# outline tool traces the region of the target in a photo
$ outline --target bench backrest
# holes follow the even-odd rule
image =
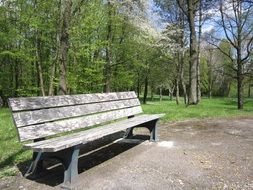
[[[117,93],[101,93],[93,94],[71,95],[40,97],[12,98],[9,99],[9,106],[12,112],[13,119],[19,135],[19,140],[22,141],[31,140],[55,135],[59,133],[70,131],[95,125],[141,113],[142,111],[139,100],[134,92],[121,92]]]

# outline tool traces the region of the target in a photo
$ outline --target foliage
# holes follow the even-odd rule
[[[153,56],[157,55],[159,48],[152,45],[158,41],[159,33],[146,18],[147,4],[143,1],[129,1],[125,2],[117,1],[111,1],[112,6],[108,7],[106,3],[99,0],[93,1],[75,1],[72,6],[71,25],[69,32],[69,42],[68,61],[66,69],[67,73],[66,77],[68,93],[102,92],[103,90],[105,76],[105,66],[107,62],[106,52],[108,47],[110,47],[111,57],[110,69],[111,91],[122,91],[136,88],[136,71],[142,72],[146,72],[147,66],[152,64],[156,61]],[[1,11],[0,25],[2,29],[0,33],[1,38],[0,43],[0,82],[1,84],[0,95],[6,101],[8,97],[22,96],[32,96],[43,95],[42,90],[48,95],[54,95],[58,94],[60,49],[59,41],[61,28],[61,1],[30,1],[19,0],[15,1],[5,1],[0,5]],[[112,38],[108,41],[108,22],[111,22],[111,34]],[[112,16],[108,16],[109,9],[112,9]],[[160,53],[157,57],[163,57]],[[53,94],[49,93],[53,88]]]
[[[117,0],[103,1],[99,0],[87,1],[73,1],[70,26],[68,32],[68,51],[66,70],[67,93],[72,94],[98,92],[103,92],[108,78],[110,91],[118,91],[135,90],[140,94],[146,86],[153,93],[159,91],[165,92],[169,90],[171,95],[184,96],[186,100],[189,93],[192,71],[189,63],[191,56],[189,49],[189,24],[185,13],[188,9],[184,0],[175,0],[171,1],[159,0],[150,1],[136,0],[121,1]],[[62,12],[65,1],[57,0],[53,1],[47,0],[42,1],[32,0],[5,0],[0,3],[0,96],[6,106],[8,97],[51,95],[59,95],[59,85],[61,77],[61,32],[63,28],[63,17]],[[234,92],[235,62],[220,52],[214,51],[214,61],[208,62],[209,51],[202,45],[206,39],[199,38],[196,42],[202,44],[200,70],[201,89],[204,95],[208,94],[211,82],[213,95],[230,96],[230,87]],[[216,19],[215,15],[211,15],[212,3],[206,0],[198,1],[196,3],[196,18],[194,22],[197,27],[201,1],[203,6],[203,20],[208,17]],[[244,68],[247,85],[252,83],[252,77],[248,77],[252,72],[252,51],[249,46],[251,53]],[[228,40],[221,39],[216,42],[217,47],[234,56],[234,48],[229,45]],[[252,16],[248,15],[244,28],[247,32],[252,26]],[[246,32],[249,37],[252,33]],[[153,23],[158,19],[159,23]],[[178,6],[181,1],[182,7]],[[217,8],[216,3],[212,4]]]

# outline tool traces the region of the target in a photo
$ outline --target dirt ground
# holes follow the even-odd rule
[[[95,143],[84,149],[83,155],[79,160],[79,171],[80,175],[74,185],[73,189],[112,190],[130,190],[143,189],[147,190],[170,189],[174,190],[187,189],[202,190],[209,189],[228,189],[253,190],[253,117],[251,118],[209,119],[163,124],[159,127],[159,142],[155,143],[144,140],[148,136],[135,136],[143,140],[119,140],[115,142],[91,152],[89,150],[101,146]],[[62,166],[46,171],[38,180],[27,180],[20,175],[18,176],[5,178],[0,180],[0,189],[7,190],[28,190],[59,189],[63,179],[62,171]],[[136,133],[146,134],[146,131],[137,129]]]

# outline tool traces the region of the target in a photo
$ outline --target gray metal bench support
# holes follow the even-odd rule
[[[40,152],[34,152],[33,155],[33,160],[29,168],[25,174],[24,176],[27,178],[28,177],[33,179],[34,178],[38,177],[38,176],[41,172],[43,169],[43,165],[42,154],[44,153]]]
[[[32,162],[29,168],[25,174],[24,176],[27,177],[34,178],[38,177],[38,176],[43,170],[43,153],[41,152],[33,152],[32,158]],[[34,142],[38,142],[46,139],[44,138],[40,138],[38,139],[34,139]]]
[[[150,141],[155,142],[157,142],[159,140],[158,137],[157,133],[158,123],[158,119],[150,122],[151,123],[149,128],[150,132]]]
[[[64,181],[62,186],[62,189],[72,189],[71,185],[75,179],[78,175],[78,158],[80,150],[80,146],[75,146],[66,151],[67,150],[56,152],[51,152],[53,153],[48,152],[44,153],[45,152],[33,152],[34,158],[28,170],[25,175],[25,177],[34,179],[38,177],[39,175],[43,170],[43,160],[46,159],[53,158],[59,160],[62,164],[64,168]]]
[[[129,139],[130,138],[133,136],[133,132],[134,128],[138,128],[142,127],[147,128],[150,132],[150,141],[153,142],[157,142],[159,140],[157,134],[158,123],[158,119],[154,120],[153,120],[134,127],[128,128],[125,133],[123,138]]]
[[[80,150],[80,146],[76,146],[74,147],[73,147],[68,156],[63,158],[64,174],[64,182],[62,186],[61,185],[62,189],[66,189],[67,190],[72,189],[72,186],[75,179],[77,178],[78,174],[78,158]]]

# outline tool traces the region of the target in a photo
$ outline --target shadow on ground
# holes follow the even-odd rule
[[[25,150],[22,149],[8,156],[6,159],[1,162],[0,163],[0,170],[5,167],[9,165],[11,164],[9,163],[13,163],[16,157],[24,152]],[[24,163],[21,168],[24,168],[22,167],[27,164]]]
[[[78,170],[79,174],[84,172],[110,159],[136,146],[140,143],[144,141],[149,139],[149,136],[145,135],[136,135],[131,139],[139,139],[139,141],[134,141],[134,143],[120,143],[112,143],[116,140],[122,138],[124,134],[123,132],[120,132],[91,142],[85,145],[81,148],[78,163]],[[63,167],[58,161],[53,159],[48,159],[50,160],[45,160],[44,165],[46,169],[35,179],[29,179],[39,183],[47,185],[54,187],[62,183],[63,183],[64,173]],[[19,163],[18,167],[23,176],[28,168],[30,163],[24,162],[20,164]]]

